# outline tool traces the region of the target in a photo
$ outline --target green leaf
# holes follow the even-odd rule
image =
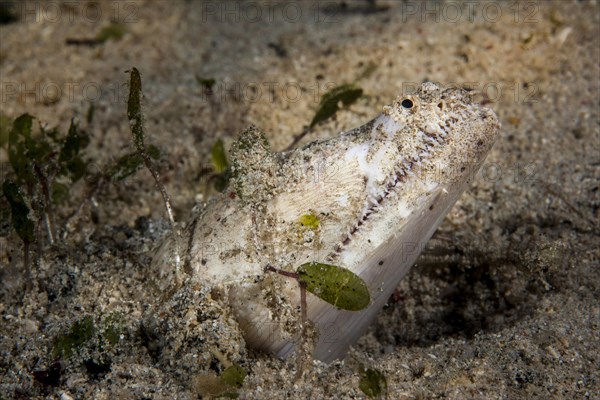
[[[216,82],[217,81],[213,78],[202,78],[197,75],[196,74],[195,78],[198,84],[202,85],[205,89],[210,90],[211,90],[214,85]]]
[[[69,357],[77,350],[93,337],[96,331],[93,321],[92,316],[87,316],[82,319],[74,323],[68,333],[57,338],[54,344],[53,353],[53,357]]]
[[[89,144],[89,137],[83,131],[79,130],[73,118],[72,119],[67,135],[63,141],[59,156],[59,162],[62,163],[66,162],[78,156],[80,151],[84,148]]]
[[[113,346],[118,344],[121,339],[121,335],[125,332],[123,316],[119,313],[113,313],[106,317],[102,323],[104,332],[103,333],[103,338],[107,340]]]
[[[133,135],[134,143],[138,151],[142,153],[145,151],[144,146],[144,139],[143,116],[141,109],[142,83],[140,74],[137,68],[133,67],[130,72],[130,89],[128,101],[127,111],[130,127]]]
[[[90,103],[86,115],[86,121],[88,124],[92,124],[94,118],[95,112],[95,107],[94,103]]]
[[[228,170],[223,173],[214,176],[214,186],[215,190],[219,192],[223,192],[228,186],[229,181],[231,176],[231,174]]]
[[[31,132],[32,124],[34,117],[28,114],[23,114],[14,121],[10,139],[11,143],[17,142],[16,141],[20,135],[26,138],[30,138]]]
[[[297,270],[299,282],[305,285],[307,290],[323,300],[341,309],[352,311],[358,311],[363,309],[369,305],[370,301],[370,297],[368,289],[364,281],[358,276],[349,270],[338,266],[312,262],[301,265]]]
[[[299,218],[298,222],[303,226],[309,229],[314,230],[315,230],[319,227],[320,221],[318,217],[312,214],[304,214]]]
[[[241,366],[234,364],[224,370],[220,377],[222,382],[223,382],[230,386],[237,388],[242,388],[244,379],[247,375],[247,373]]]
[[[85,132],[79,130],[73,119],[72,120],[67,135],[61,142],[58,161],[62,176],[69,173],[73,182],[75,182],[85,175],[87,167],[87,163],[81,158],[79,154],[89,143],[89,138]]]
[[[223,141],[219,138],[212,147],[211,152],[213,167],[215,172],[220,173],[224,171],[228,168],[228,163],[224,147]]]
[[[324,94],[320,102],[318,110],[310,124],[310,128],[334,115],[339,109],[339,103],[341,102],[344,106],[348,106],[354,103],[357,99],[361,97],[363,93],[363,89],[353,84],[342,84],[331,89],[331,90]]]
[[[366,368],[361,368],[360,374],[359,387],[362,392],[367,396],[371,398],[380,398],[385,397],[387,390],[387,382],[385,376],[380,372],[374,369]]]
[[[113,40],[118,41],[123,37],[126,32],[125,26],[119,23],[112,23],[105,27],[97,34],[95,39],[99,42],[103,43],[109,40]]]
[[[76,157],[66,163],[66,169],[70,172],[72,181],[75,182],[84,176],[87,170],[87,164],[84,160],[79,157]]]
[[[2,113],[0,113],[0,147],[2,147],[7,143],[8,143],[10,131],[11,121],[12,121],[9,117]]]
[[[31,132],[33,117],[28,114],[23,114],[14,121],[12,129],[9,135],[9,144],[8,151],[9,161],[16,175],[19,182],[25,182],[32,185],[35,181],[33,173],[32,162],[28,149],[33,146],[31,136]]]
[[[32,243],[34,240],[34,231],[35,223],[29,217],[31,211],[24,199],[18,185],[11,181],[8,180],[3,183],[3,193],[10,205],[11,209],[11,216],[12,224],[20,238],[26,243]]]

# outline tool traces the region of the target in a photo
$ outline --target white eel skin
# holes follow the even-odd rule
[[[369,288],[372,303],[361,311],[342,311],[311,294],[307,294],[307,315],[317,334],[313,357],[327,363],[343,357],[348,348],[365,332],[440,223],[473,178],[496,138],[500,125],[494,112],[473,103],[469,93],[461,89],[443,89],[427,81],[415,94],[399,97],[376,118],[362,126],[331,139],[315,141],[301,148],[281,153],[271,152],[262,132],[253,126],[245,131],[232,148],[233,177],[227,190],[210,201],[187,226],[179,240],[171,237],[164,242],[153,260],[160,289],[168,293],[183,285],[200,285],[221,290],[249,346],[286,358],[295,350],[301,330],[299,288],[296,280],[263,270],[267,264],[293,273],[302,264],[313,261],[341,266],[360,276]],[[305,214],[315,215],[320,224],[315,230],[298,222]],[[178,267],[174,260],[178,250],[183,260]]]

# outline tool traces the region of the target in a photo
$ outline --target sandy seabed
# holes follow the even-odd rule
[[[367,122],[399,94],[427,80],[479,89],[481,101],[498,113],[503,129],[481,172],[444,221],[436,235],[372,327],[343,361],[327,365],[315,362],[296,380],[297,359],[282,361],[235,344],[236,360],[248,373],[237,395],[247,399],[366,398],[359,385],[361,365],[378,370],[386,377],[388,399],[600,398],[599,290],[600,228],[600,7],[597,1],[480,2],[346,1],[249,1],[243,2],[153,1],[29,1],[11,5],[18,21],[0,25],[0,112],[13,119],[26,111],[48,126],[59,126],[64,133],[74,116],[92,139],[85,155],[97,170],[132,149],[126,109],[128,71],[133,65],[142,72],[148,140],[164,151],[160,169],[180,221],[185,221],[208,184],[202,172],[211,163],[210,148],[219,137],[228,145],[251,123],[264,129],[274,150],[284,150],[311,120],[327,87],[354,82],[364,89],[364,96],[303,139],[325,138]],[[202,346],[203,336],[188,333],[189,325],[175,323],[166,344],[147,336],[141,317],[163,299],[149,290],[148,268],[154,247],[167,230],[161,197],[146,170],[121,183],[104,187],[65,240],[36,252],[31,289],[25,289],[21,242],[9,226],[2,226],[0,241],[0,399],[181,399],[210,397],[212,383],[225,366],[211,352],[200,352],[197,360],[186,357],[186,349]],[[55,344],[79,321],[93,321],[94,336],[56,363]],[[124,37],[94,45],[68,45],[67,41],[93,38],[113,20],[124,26]],[[80,184],[56,211],[59,224],[81,203],[86,189]],[[117,341],[103,344],[109,318],[118,319]],[[44,384],[33,373],[61,369],[53,385]],[[3,177],[9,173],[5,149],[0,152]],[[92,122],[85,121],[91,102],[95,111]],[[200,81],[216,80],[210,92]]]

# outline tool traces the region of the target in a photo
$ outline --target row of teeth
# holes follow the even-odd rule
[[[431,154],[430,150],[435,147],[441,145],[446,137],[447,133],[440,123],[441,133],[439,136],[430,136],[423,132],[423,135],[426,136],[424,148],[419,148],[419,154],[408,162],[407,166],[399,171],[396,171],[391,180],[385,187],[383,193],[377,196],[371,196],[368,200],[370,203],[366,208],[361,217],[349,230],[345,237],[341,241],[327,257],[329,263],[339,256],[343,248],[350,242],[352,237],[369,217],[372,214],[377,211],[382,204],[383,200],[389,196],[400,183],[405,181],[412,173],[413,165],[419,166],[426,157]],[[439,142],[436,138],[440,138]]]

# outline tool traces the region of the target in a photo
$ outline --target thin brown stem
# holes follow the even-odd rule
[[[274,267],[270,265],[266,265],[264,269],[265,271],[274,272],[286,277],[294,279],[298,282],[300,293],[301,331],[301,340],[298,349],[299,359],[298,357],[299,363],[295,378],[297,382],[302,376],[307,367],[310,363],[312,359],[312,350],[307,350],[310,341],[309,334],[309,323],[307,315],[306,283],[300,279],[300,275],[297,273],[287,271]]]
[[[306,288],[306,283],[302,281],[297,281],[299,282],[300,289],[300,293],[301,315],[301,320],[303,328],[303,336],[305,336],[307,328],[307,311]]]
[[[300,276],[296,273],[287,271],[280,269],[277,268],[270,265],[266,265],[264,269],[266,271],[275,272],[283,276],[298,280]]]

